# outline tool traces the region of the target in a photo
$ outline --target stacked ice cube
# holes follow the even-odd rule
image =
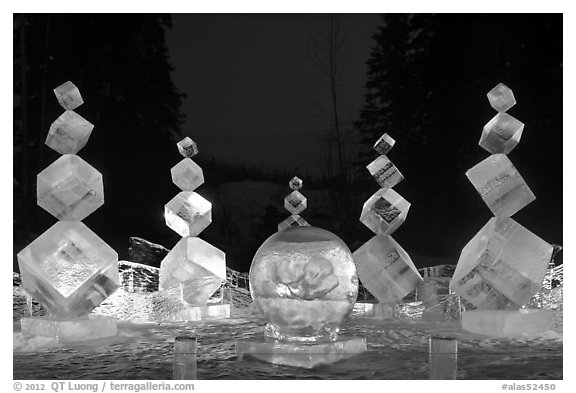
[[[183,237],[165,257],[161,263],[160,276],[160,289],[165,291],[180,288],[181,300],[192,306],[205,306],[209,299],[222,285],[226,279],[225,253],[203,240],[197,237],[212,221],[212,204],[193,190],[204,183],[203,171],[191,158],[198,153],[197,145],[191,138],[187,137],[176,144],[180,153],[184,158],[171,169],[172,180],[182,191],[165,205],[165,217],[166,225]]]
[[[353,255],[360,281],[381,303],[395,303],[399,301],[415,289],[422,280],[419,273],[407,252],[390,235],[405,221],[410,205],[406,200],[391,188],[403,180],[402,174],[386,156],[396,142],[386,133],[374,144],[374,149],[381,155],[366,167],[377,182],[382,188],[375,192],[364,204],[360,218],[361,222],[374,232],[375,236],[355,251]]]
[[[299,215],[301,213],[307,208],[307,198],[299,191],[302,187],[303,181],[299,178],[295,176],[289,181],[289,186],[292,190],[292,192],[284,198],[284,207],[291,215],[280,223],[279,222],[278,229],[280,231],[291,227],[304,226],[309,226],[308,222]]]
[[[117,253],[85,225],[81,221],[104,203],[102,174],[76,154],[85,146],[94,126],[73,110],[83,103],[79,90],[72,82],[68,81],[53,90],[65,112],[51,124],[45,144],[63,155],[37,175],[37,204],[60,220],[20,252],[17,256],[24,289],[46,307],[51,317],[29,318],[22,322],[23,334],[37,335],[43,332],[47,335],[60,330],[63,323],[74,323],[86,326],[87,336],[59,333],[59,338],[64,341],[115,335],[116,321],[88,318],[88,314],[118,288],[119,282]],[[50,329],[37,327],[49,325]]]

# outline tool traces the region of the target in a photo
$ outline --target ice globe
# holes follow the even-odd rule
[[[350,250],[340,238],[326,230],[309,226],[287,228],[272,235],[261,245],[254,257],[250,270],[250,292],[255,305],[266,321],[265,336],[280,340],[306,342],[335,341],[342,321],[352,309],[356,300],[358,291],[358,280],[356,270]]]

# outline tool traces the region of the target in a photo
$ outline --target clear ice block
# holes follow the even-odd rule
[[[68,81],[54,89],[55,96],[62,107],[66,110],[73,110],[83,104],[83,100],[79,90],[71,81]]]
[[[553,246],[549,244],[510,218],[500,218],[494,217],[486,224],[462,250],[454,275],[450,283],[450,289],[480,309],[517,309],[525,304],[540,290],[552,252]]]
[[[382,155],[370,163],[367,168],[371,174],[380,186],[384,188],[391,188],[401,182],[404,178],[400,171],[396,167],[387,157]]]
[[[117,253],[85,225],[81,222],[69,221],[59,221],[31,243],[17,255],[24,289],[46,307],[52,314],[63,317],[76,317],[86,315],[118,288],[119,284],[118,261]]]
[[[165,205],[165,217],[166,225],[183,237],[196,236],[204,230],[212,222],[212,204],[207,200],[198,194],[192,191],[182,191]]]
[[[198,154],[198,150],[197,145],[191,138],[187,137],[186,137],[177,143],[177,147],[181,155],[186,158],[190,158]]]
[[[211,295],[219,289],[221,285],[226,279],[225,253],[201,239],[193,237],[184,237],[175,246],[166,256],[161,263],[160,272],[160,289],[164,290],[179,286],[182,291],[182,299],[189,304],[202,306],[206,304]]]
[[[376,234],[381,235],[391,235],[405,220],[410,207],[410,203],[403,198],[392,189],[381,189],[376,192],[364,203],[360,219],[360,221]]]
[[[302,194],[298,191],[294,191],[284,198],[284,205],[285,209],[289,211],[293,215],[297,215],[306,209],[307,205],[307,198]]]
[[[37,175],[37,201],[38,205],[60,220],[67,220],[78,221],[82,220],[97,209],[104,203],[104,199],[102,175],[89,164],[78,156],[65,154]]]
[[[35,337],[49,337],[58,339],[59,342],[72,344],[86,341],[116,336],[117,332],[117,321],[115,317],[111,316],[91,315],[78,318],[62,318],[53,316],[33,317],[21,319],[22,334],[26,336]]]
[[[503,83],[500,83],[487,93],[488,99],[492,107],[499,112],[505,112],[515,105],[516,101],[513,94],[513,91]]]
[[[73,111],[65,111],[62,115],[53,122],[49,130],[45,143],[49,147],[61,154],[75,154],[83,148],[86,144],[94,127],[91,123]]]
[[[505,113],[499,113],[494,117],[484,126],[479,143],[480,146],[492,154],[507,154],[514,149],[519,142],[521,138],[524,127],[524,124],[513,117]]]
[[[384,133],[375,143],[373,147],[376,151],[382,155],[385,155],[391,150],[395,143],[395,140],[386,133]]]
[[[496,217],[510,217],[536,199],[535,196],[506,155],[502,154],[495,154],[490,156],[466,172],[466,175],[486,204]]]
[[[295,176],[295,177],[292,178],[289,183],[289,186],[292,190],[297,191],[302,188],[303,184],[303,181],[299,178]]]
[[[298,215],[291,215],[280,223],[278,226],[278,230],[281,231],[291,227],[304,226],[310,226],[308,222]]]
[[[178,321],[194,321],[214,319],[219,319],[230,318],[230,313],[231,311],[230,304],[218,304],[220,305],[192,306],[184,307],[170,314],[165,320]]]
[[[550,329],[554,322],[554,310],[543,310],[525,309],[516,311],[494,310],[480,310],[464,311],[462,314],[462,328],[467,331],[479,334],[500,337],[508,337],[532,335],[542,333]]]
[[[389,303],[398,301],[417,288],[422,279],[412,260],[404,249],[390,236],[376,235],[354,252],[353,256],[359,279],[367,290],[382,303]]]
[[[203,171],[196,163],[189,158],[184,158],[177,164],[171,168],[171,174],[173,183],[183,191],[194,191],[198,187],[204,183]]]

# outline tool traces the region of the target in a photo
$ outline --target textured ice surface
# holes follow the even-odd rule
[[[479,143],[480,146],[492,154],[499,154],[497,153],[507,154],[514,149],[519,142],[521,138],[524,127],[524,124],[513,117],[505,113],[499,113],[494,117],[484,126]]]
[[[89,164],[78,156],[66,154],[62,156],[37,175],[37,204],[60,220],[69,220],[78,221],[82,220],[97,209],[104,203],[104,199],[102,175]]]
[[[386,156],[380,156],[370,163],[367,168],[371,174],[380,186],[384,188],[391,188],[402,181],[404,178],[400,171],[396,167]]]
[[[289,183],[289,186],[292,190],[297,191],[302,188],[303,184],[303,181],[299,178],[295,176],[295,177],[292,178]]]
[[[306,343],[288,343],[276,340],[264,339],[236,340],[236,353],[241,360],[244,355],[250,355],[264,361],[276,364],[307,368],[312,368],[318,365],[325,364],[330,364],[366,351],[367,347],[365,338],[341,339],[335,342],[317,343],[312,344]]]
[[[373,147],[376,151],[382,155],[386,155],[392,148],[394,146],[395,140],[387,134],[385,133],[376,141]]]
[[[512,90],[503,83],[500,83],[487,93],[488,99],[492,107],[499,112],[505,112],[517,103],[516,102]]]
[[[393,233],[405,220],[411,204],[392,189],[381,189],[376,192],[364,203],[360,219],[360,221],[376,234],[389,235]]]
[[[212,204],[207,200],[195,192],[189,191],[182,191],[165,205],[165,221],[167,226],[183,237],[196,236],[204,230],[212,222]]]
[[[343,241],[333,234],[322,229],[309,226],[290,228],[276,233],[266,240],[261,246],[254,257],[250,270],[250,291],[257,308],[268,323],[265,334],[271,337],[286,340],[302,341],[335,340],[340,324],[353,307],[358,291],[358,280],[351,253]]]
[[[378,299],[380,303],[397,302],[415,289],[420,283],[422,279],[410,257],[406,252],[391,236],[377,235],[372,238],[353,253],[354,260],[358,274],[360,280],[366,289]]]
[[[182,308],[168,316],[167,320],[178,321],[195,321],[211,319],[215,319],[230,318],[230,313],[231,311],[230,304],[221,304],[217,305],[197,306],[190,306]]]
[[[376,319],[386,320],[407,321],[417,321],[422,319],[422,315],[425,309],[425,307],[422,302],[418,301],[414,302],[383,303],[374,304],[373,315]]]
[[[117,334],[117,321],[115,317],[90,315],[78,318],[62,318],[51,316],[35,317],[25,318],[21,319],[22,334],[26,336],[37,337],[48,337],[57,339],[62,343],[74,343],[114,336]]]
[[[198,154],[198,150],[197,145],[191,138],[187,137],[186,137],[177,143],[177,147],[181,155],[186,158],[190,158]]]
[[[549,244],[510,218],[498,218],[494,217],[485,225],[463,249],[458,262],[456,270],[450,284],[450,289],[480,309],[516,309],[525,304],[540,290],[552,252],[553,246]]]
[[[536,199],[535,196],[506,155],[502,154],[495,154],[490,156],[466,172],[466,175],[491,211],[497,217],[510,217]]]
[[[53,314],[63,317],[74,317],[86,315],[118,288],[119,282],[117,253],[81,222],[67,221],[59,221],[30,244],[17,255],[24,289],[47,308]]]
[[[278,226],[278,230],[281,231],[288,228],[292,227],[305,226],[310,226],[308,222],[298,215],[291,215],[280,223]]]
[[[196,163],[189,158],[184,158],[177,164],[171,168],[171,174],[173,183],[184,191],[194,191],[198,187],[204,183],[203,171]]]
[[[294,191],[285,197],[284,204],[285,209],[289,211],[293,215],[297,215],[306,209],[307,205],[307,198],[302,194],[298,191]]]
[[[541,310],[525,309],[516,311],[494,310],[482,310],[464,311],[462,314],[462,329],[479,334],[502,337],[508,337],[539,334],[550,329],[554,322],[554,310]]]
[[[71,81],[68,81],[54,89],[55,96],[62,107],[66,110],[72,110],[78,107],[84,103],[79,90]]]
[[[75,154],[83,148],[86,144],[94,127],[91,123],[73,111],[65,111],[62,115],[53,122],[49,130],[45,143],[49,147],[61,154]]]
[[[210,297],[226,280],[226,274],[225,253],[201,239],[193,237],[184,237],[176,245],[166,256],[161,263],[160,274],[160,289],[169,289],[175,287],[180,287],[182,291],[182,299],[190,305],[204,306]]]

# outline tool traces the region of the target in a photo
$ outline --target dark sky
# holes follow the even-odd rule
[[[323,77],[313,65],[308,49],[313,32],[327,31],[328,14],[244,14],[240,15],[176,14],[173,18],[173,29],[167,32],[167,41],[174,70],[172,78],[180,90],[187,94],[183,107],[187,120],[183,130],[199,143],[199,148],[209,156],[228,161],[255,164],[265,162],[267,167],[292,169],[298,166],[305,168],[306,172],[318,174],[321,170],[322,151],[317,150],[323,145],[317,141],[323,135],[321,122],[310,101],[326,102],[326,89],[322,87]],[[366,73],[365,63],[372,45],[371,35],[380,20],[377,14],[341,14],[342,52],[346,63],[340,83],[341,110],[345,122],[353,122],[362,103]]]

